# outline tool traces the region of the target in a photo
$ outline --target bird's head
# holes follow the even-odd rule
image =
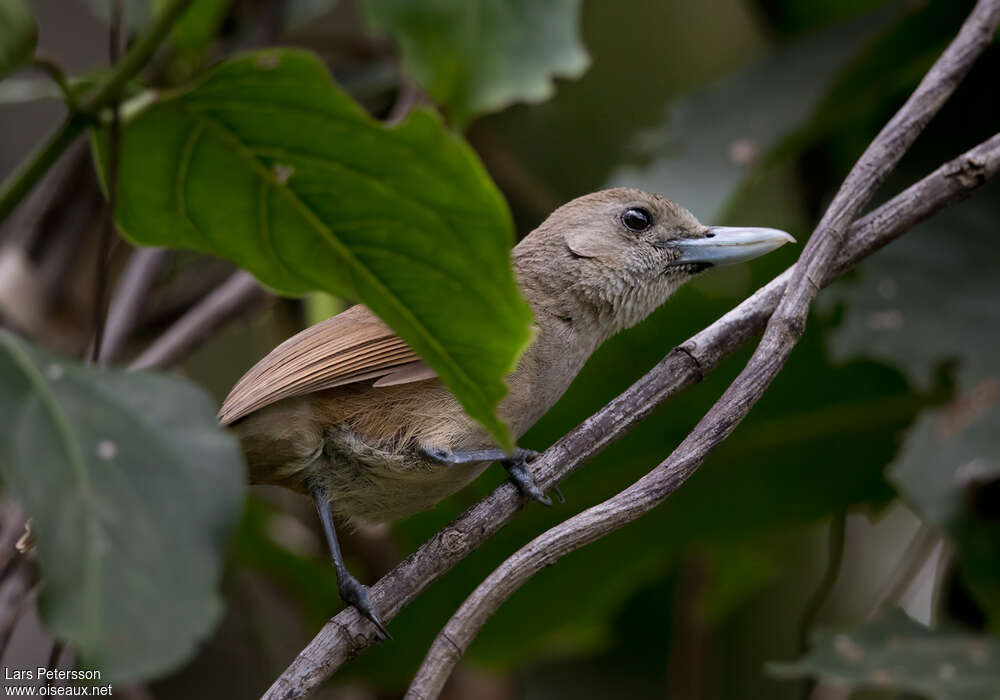
[[[680,285],[706,269],[748,261],[795,240],[791,235],[777,229],[705,226],[684,208],[658,195],[631,188],[615,188],[582,196],[556,209],[540,227],[526,237],[515,250],[515,263],[532,268],[531,278],[545,277],[546,296],[559,295],[563,306],[575,303],[596,321],[605,336],[639,322],[663,303]],[[521,272],[522,284],[529,282]]]

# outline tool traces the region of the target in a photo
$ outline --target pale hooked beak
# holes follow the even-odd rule
[[[745,262],[768,253],[789,242],[797,242],[791,235],[781,230],[770,228],[714,226],[709,228],[705,238],[677,239],[670,242],[670,246],[680,250],[682,255],[670,265],[697,264],[705,264],[713,266],[723,266]]]

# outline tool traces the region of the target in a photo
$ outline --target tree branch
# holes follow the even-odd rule
[[[481,583],[439,633],[407,693],[407,698],[437,698],[452,670],[485,621],[515,591],[543,567],[552,564],[561,557],[630,523],[666,499],[698,468],[714,447],[727,438],[753,407],[777,375],[804,331],[806,318],[813,299],[835,267],[835,259],[845,239],[848,226],[886,178],[915,139],[949,97],[990,41],[1000,21],[1000,0],[979,0],[957,35],[899,111],[879,133],[849,173],[806,246],[765,329],[764,336],[746,367],[670,456],[634,484],[613,497],[553,527],[510,557]]]
[[[615,399],[555,443],[531,465],[537,482],[546,490],[575,472],[580,466],[627,433],[670,397],[701,380],[725,358],[762,330],[777,305],[792,274],[794,265],[705,329],[673,349],[656,366]],[[964,199],[1000,171],[1000,133],[943,166],[852,225],[845,244],[823,284],[828,283],[906,231],[947,206]],[[509,522],[524,505],[515,487],[507,481],[486,498],[468,509],[373,586],[371,596],[382,619],[392,619],[424,590]],[[328,622],[263,696],[269,700],[304,697],[334,673],[344,663],[369,647],[375,639],[371,625],[352,608],[346,608]]]
[[[251,306],[262,301],[267,297],[267,293],[249,273],[238,270],[199,303],[193,307],[167,330],[130,365],[131,369],[162,369],[171,367],[203,343],[210,335]]]
[[[112,364],[120,358],[137,325],[150,290],[169,259],[170,251],[162,248],[138,248],[132,254],[119,280],[107,313],[105,336],[99,359],[100,364],[104,366]]]

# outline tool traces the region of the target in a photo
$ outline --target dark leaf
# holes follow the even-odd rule
[[[436,0],[432,2],[414,2],[410,0],[365,0],[365,8],[372,24],[378,29],[395,37],[399,43],[406,68],[423,88],[439,103],[445,106],[456,124],[462,125],[477,115],[499,110],[514,102],[541,102],[552,95],[554,77],[576,78],[582,75],[589,65],[589,58],[578,37],[580,0]]]
[[[218,587],[224,549],[240,512],[245,468],[235,439],[217,426],[214,402],[187,381],[165,375],[95,369],[55,357],[4,331],[0,331],[0,463],[4,485],[31,519],[44,583],[40,601],[41,616],[55,636],[72,644],[83,667],[99,668],[107,679],[130,682],[161,674],[185,661],[213,627],[221,611]]]
[[[1000,683],[1000,639],[953,630],[932,630],[911,619],[902,610],[894,609],[880,619],[869,622],[855,630],[838,633],[824,632],[815,634],[811,653],[795,662],[769,664],[768,671],[779,678],[818,678],[850,689],[865,688],[915,693],[936,700],[995,700]]]
[[[838,356],[868,355],[897,363],[916,384],[930,388],[936,375],[945,366],[954,366],[957,396],[944,406],[927,411],[910,432],[890,470],[890,478],[919,513],[958,542],[960,564],[977,599],[988,608],[993,625],[1000,625],[1000,518],[980,501],[979,494],[1000,476],[1000,359],[994,349],[1000,345],[1000,291],[990,270],[1000,269],[995,239],[998,188],[992,185],[969,202],[947,210],[861,264],[858,281],[840,284],[831,291],[832,300],[848,304],[843,325],[833,337],[833,348]]]

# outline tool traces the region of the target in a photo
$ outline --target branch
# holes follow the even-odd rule
[[[115,219],[119,173],[121,137],[121,116],[120,101],[116,91],[110,102],[111,120],[109,128],[108,166],[107,177],[107,198],[105,206],[105,220],[98,240],[96,266],[94,301],[92,319],[92,339],[87,358],[89,363],[96,364],[100,357],[105,325],[105,300],[108,283],[108,257],[115,232]],[[109,61],[113,71],[118,63],[121,49],[123,14],[123,0],[112,0],[109,28]]]
[[[133,252],[117,284],[107,315],[105,336],[99,359],[102,366],[110,365],[120,358],[137,325],[150,290],[169,259],[170,254],[168,250],[160,248],[139,248]]]
[[[809,636],[818,616],[830,597],[840,576],[843,565],[846,540],[847,516],[847,509],[845,508],[832,516],[828,527],[827,544],[827,562],[820,581],[808,600],[799,624],[797,640],[799,653],[804,656],[809,650]]]
[[[117,98],[124,87],[145,65],[176,22],[194,0],[171,0],[159,13],[147,33],[139,39],[103,82],[96,87],[92,93],[81,99],[79,112],[71,106],[71,113],[39,149],[32,154],[27,162],[0,185],[0,222],[4,221],[10,213],[80,133],[94,116]]]
[[[580,466],[627,433],[665,401],[710,373],[721,361],[762,330],[776,306],[795,267],[791,267],[704,330],[670,351],[656,366],[615,399],[563,437],[531,464],[538,485],[546,490],[575,472]],[[823,284],[827,284],[865,258],[943,208],[964,199],[1000,171],[1000,133],[943,166],[852,225],[844,247]],[[507,481],[436,534],[371,588],[372,599],[383,620],[392,619],[424,590],[509,522],[524,504],[514,486]],[[362,652],[375,641],[371,625],[352,608],[346,608],[328,622],[263,696],[269,700],[304,697],[333,674],[345,662]]]
[[[173,366],[199,346],[213,333],[234,318],[243,313],[245,309],[262,301],[267,297],[267,293],[248,272],[236,271],[222,284],[186,313],[165,332],[132,363],[131,369],[161,369]]]
[[[617,495],[553,527],[510,557],[481,583],[439,633],[407,693],[407,698],[437,698],[452,670],[476,634],[496,609],[541,568],[552,564],[565,555],[630,523],[666,499],[698,468],[714,447],[727,438],[753,407],[783,366],[804,331],[807,314],[815,296],[836,267],[835,259],[845,239],[848,225],[864,206],[990,42],[1000,20],[1000,0],[980,0],[957,35],[900,110],[879,133],[849,173],[806,246],[765,329],[764,336],[746,367],[670,456],[641,479]]]
[[[2,223],[15,207],[31,190],[62,154],[76,139],[86,126],[86,119],[78,114],[71,114],[49,137],[42,146],[32,153],[28,160],[4,181],[0,190],[0,223]]]

